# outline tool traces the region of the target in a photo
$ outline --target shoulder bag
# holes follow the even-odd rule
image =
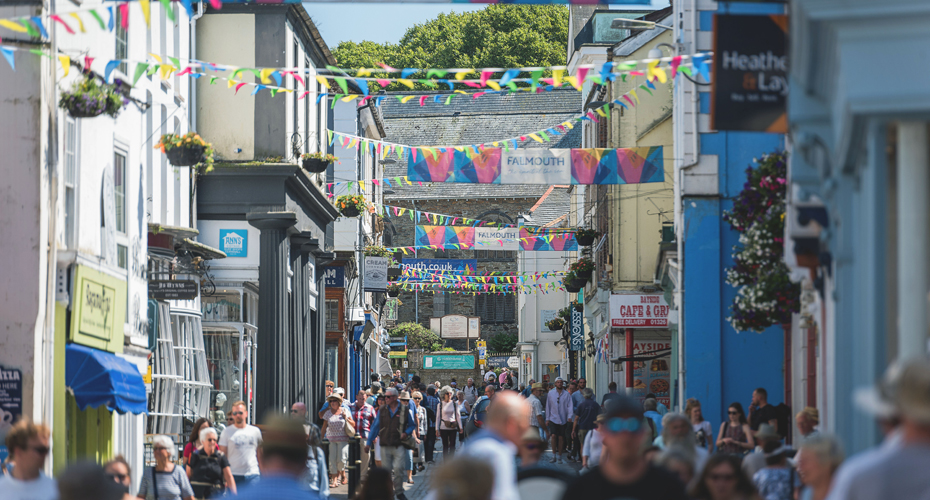
[[[402,435],[405,431],[408,411],[409,411],[409,406],[401,404],[399,410],[402,412],[400,418],[400,432]],[[414,436],[412,434],[403,439],[400,440],[402,446],[406,449],[412,450],[418,447]],[[388,408],[388,414],[390,411]]]
[[[345,418],[344,422],[344,426],[345,434],[350,438],[356,437],[356,430],[354,426],[349,422],[348,418]],[[344,408],[342,412],[345,412]],[[348,417],[348,415],[345,416]]]

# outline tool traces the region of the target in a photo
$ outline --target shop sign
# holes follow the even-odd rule
[[[365,256],[364,265],[365,265],[364,274],[364,285],[365,291],[372,292],[385,292],[387,285],[387,271],[389,260],[387,257],[370,256]]]
[[[510,356],[507,360],[507,366],[510,368],[518,368],[519,364],[519,358],[516,356]]]
[[[148,288],[149,298],[159,300],[188,300],[195,299],[199,293],[199,286],[196,281],[188,280],[154,280],[148,282]]]
[[[491,356],[487,357],[487,365],[491,368],[508,368],[508,360],[512,357],[505,355],[503,356]]]
[[[575,351],[584,351],[584,337],[583,314],[579,309],[571,306],[571,313],[570,350]]]
[[[324,268],[324,274],[325,286],[328,288],[345,288],[345,270],[343,266],[330,266]]]
[[[558,310],[540,310],[540,319],[539,326],[540,332],[550,332],[550,329],[546,325],[547,322],[557,317],[558,317]]]
[[[0,364],[0,462],[6,462],[8,455],[8,450],[6,446],[6,436],[14,424],[22,415],[22,374],[21,370],[15,369],[6,369]]]
[[[711,115],[711,128],[717,130],[730,130],[787,133],[786,107],[788,91],[787,15],[715,15],[714,20],[715,41]]]
[[[669,307],[662,294],[651,294],[647,295],[633,294],[612,294],[610,300],[611,326],[615,328],[668,328],[668,321]]]
[[[219,234],[220,250],[226,253],[227,257],[239,257],[243,258],[248,256],[248,229],[220,229]]]
[[[388,357],[391,359],[402,359],[406,358],[408,354],[408,350],[404,350],[400,351],[390,351]]]
[[[69,340],[82,345],[111,352],[123,352],[123,327],[125,322],[127,285],[125,281],[92,269],[86,266],[76,266],[72,299],[72,310],[70,336]]]
[[[477,259],[428,259],[404,258],[400,265],[402,271],[412,270],[437,273],[438,272],[445,272],[451,275],[456,274],[464,274],[469,273],[474,274],[477,268]],[[408,277],[412,281],[417,281],[419,277]]]
[[[633,390],[633,396],[642,402],[647,393],[655,394],[658,402],[670,406],[671,387],[670,382],[670,350],[667,355],[663,357],[646,361],[633,361],[633,368],[634,383]],[[633,356],[652,357],[658,351],[667,350],[671,348],[670,336],[665,340],[648,340],[641,342],[635,341],[633,347]]]
[[[435,369],[452,370],[456,369],[460,370],[471,369],[475,369],[475,357],[472,355],[427,355],[423,357],[423,369]]]

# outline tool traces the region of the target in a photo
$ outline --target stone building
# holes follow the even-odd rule
[[[382,108],[386,141],[407,145],[468,145],[507,139],[557,125],[580,114],[582,104],[576,91],[557,91],[541,93],[486,94],[476,99],[457,98],[446,105],[427,99],[423,106],[391,99],[383,101]],[[384,192],[385,204],[413,210],[506,224],[543,225],[558,216],[550,204],[535,218],[531,215],[554,190],[546,185],[417,184],[393,183]],[[403,307],[398,310],[398,322],[416,321],[429,328],[430,318],[453,314],[481,317],[481,338],[489,338],[502,333],[518,335],[518,300],[514,294],[484,294],[470,295],[424,292],[403,292],[400,297]],[[477,273],[500,271],[513,273],[519,270],[520,251],[479,249],[457,250],[436,250],[421,249],[403,259],[477,259]],[[416,219],[390,216],[385,218],[384,246],[414,246]],[[581,146],[577,128],[549,143],[521,142],[521,148],[569,148]],[[407,157],[385,166],[385,176],[389,178],[407,175]],[[563,214],[569,210],[566,186],[556,190],[558,199],[564,200]],[[464,349],[464,342],[454,341],[447,345]],[[430,224],[423,215],[418,224]]]

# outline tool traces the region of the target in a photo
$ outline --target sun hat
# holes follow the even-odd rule
[[[403,400],[410,400],[410,393],[407,391],[402,391],[400,394],[398,399]]]
[[[904,360],[897,360],[889,366],[880,382],[872,387],[858,389],[855,394],[855,401],[859,407],[876,417],[886,419],[901,415],[920,423],[930,424],[930,362],[924,355]]]
[[[772,425],[765,423],[761,424],[757,433],[756,437],[760,439],[773,439],[777,440],[782,439],[775,429]]]
[[[527,441],[544,443],[546,442],[541,436],[538,428],[534,426],[530,426],[524,434],[521,439],[523,441]]]
[[[606,415],[605,419],[624,416],[628,418],[643,418],[643,412],[642,405],[635,400],[624,394],[618,394],[618,397],[612,398],[613,402],[609,406],[609,410]]]
[[[543,384],[541,383],[533,383],[531,389],[534,390],[539,390],[543,389]]]
[[[343,397],[338,394],[335,393],[327,397],[327,401],[336,400],[341,404],[343,401]]]

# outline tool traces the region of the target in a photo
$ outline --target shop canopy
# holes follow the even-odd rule
[[[79,408],[83,410],[88,407],[94,408],[103,405],[122,414],[128,412],[138,414],[147,412],[147,403],[145,383],[138,369],[126,360],[107,352],[75,344],[69,344],[66,349],[66,385],[72,392]]]

